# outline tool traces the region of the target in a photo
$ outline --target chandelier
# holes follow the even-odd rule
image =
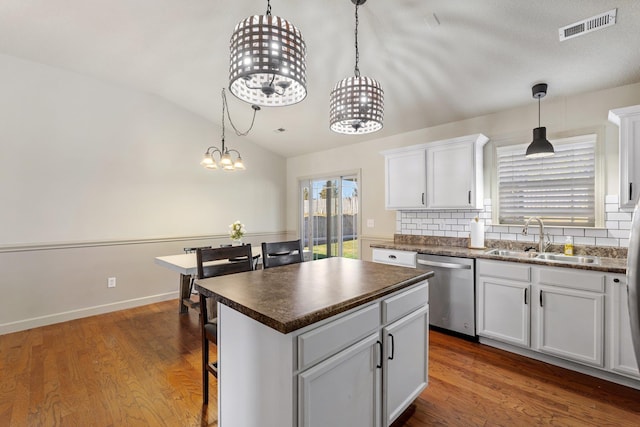
[[[231,119],[227,103],[226,94],[224,87],[222,90],[222,125],[221,148],[213,146],[208,147],[200,164],[208,169],[216,169],[221,168],[226,171],[242,170],[246,169],[239,151],[225,146],[225,112],[230,123],[238,136],[246,136],[250,131],[254,125],[256,113],[261,109],[256,105],[252,105],[253,113],[251,124],[247,131],[243,132],[238,131]],[[220,158],[216,161],[215,155]]]
[[[266,14],[248,17],[236,25],[230,41],[229,89],[238,98],[249,103],[262,106],[284,106],[298,103],[306,97],[306,46],[301,33],[294,25],[282,18],[271,15],[271,6],[268,0]]]
[[[358,31],[358,7],[366,2],[366,0],[351,0],[355,5],[355,63],[354,76],[345,78],[336,84],[330,96],[330,127],[332,131],[344,134],[365,134],[380,130],[383,126],[384,100],[384,92],[379,82],[374,79],[360,75],[359,66]]]

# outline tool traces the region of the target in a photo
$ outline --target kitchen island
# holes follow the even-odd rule
[[[195,281],[198,291],[217,300],[218,312],[218,405],[220,426],[375,426],[388,425],[402,413],[427,385],[428,327],[428,279],[433,272],[342,258],[330,258],[321,260]]]

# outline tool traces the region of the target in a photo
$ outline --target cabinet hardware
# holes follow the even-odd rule
[[[620,283],[620,279],[616,278],[613,279],[614,283]]]
[[[524,291],[524,304],[527,305],[527,290],[529,289],[525,288]]]
[[[388,258],[394,260],[397,258],[396,255],[392,255],[394,254],[390,255],[389,254]]]
[[[540,307],[543,307],[543,292],[544,291],[540,290],[539,297]]]
[[[468,203],[471,204],[471,191],[468,191]]]
[[[423,192],[421,196],[421,202],[424,206],[425,202],[425,193]]]
[[[631,181],[629,184],[629,200],[633,200],[633,186]]]
[[[376,366],[376,368],[381,369],[382,367],[382,353],[383,351],[382,342],[378,340],[377,342],[376,342],[379,347],[379,362]]]
[[[389,360],[393,360],[394,358],[394,352],[395,354],[394,347],[394,336],[391,334],[389,334],[389,336],[391,340],[391,354],[388,358]]]

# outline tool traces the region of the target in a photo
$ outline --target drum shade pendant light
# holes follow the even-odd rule
[[[301,33],[294,25],[282,18],[271,15],[271,1],[267,1],[266,15],[255,15],[247,18],[237,24],[230,40],[230,49],[229,88],[236,97],[249,103],[262,106],[284,106],[298,103],[306,97],[306,46]]]
[[[540,99],[546,95],[547,91],[547,84],[543,83],[533,85],[532,90],[533,99],[534,98],[538,99],[539,121],[539,126],[533,129],[533,140],[526,150],[526,158],[537,158],[553,156],[554,154],[554,149],[551,143],[546,138],[546,127],[540,127]]]
[[[355,63],[354,76],[345,78],[336,84],[330,95],[330,127],[332,131],[344,134],[362,134],[371,133],[379,130],[383,127],[384,93],[380,83],[374,79],[360,75],[359,64],[358,33],[358,7],[367,0],[351,0],[355,5]]]
[[[256,105],[252,105],[253,113],[251,124],[247,131],[243,132],[239,132],[231,120],[228,108],[225,90],[223,87],[222,92],[222,125],[221,146],[220,148],[213,146],[208,147],[200,164],[204,167],[212,170],[220,168],[226,171],[242,170],[246,169],[239,151],[225,146],[225,112],[237,136],[246,136],[251,130],[254,124],[256,114],[261,108]],[[220,159],[217,162],[215,158],[216,153]],[[230,153],[235,153],[234,158]]]

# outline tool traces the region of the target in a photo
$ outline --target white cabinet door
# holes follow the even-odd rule
[[[621,208],[633,209],[638,201],[640,194],[640,170],[637,166],[640,161],[640,105],[639,105],[609,111],[609,120],[619,126],[619,160],[620,184],[619,203]]]
[[[382,358],[378,332],[368,337],[298,375],[298,418],[300,426],[311,427],[341,426],[348,427],[357,426],[368,427],[380,425],[381,410],[380,403],[380,362]]]
[[[425,208],[426,186],[425,149],[416,149],[385,155],[385,188],[386,192],[385,205],[386,209],[421,209]]]
[[[477,331],[478,335],[529,348],[530,342],[530,311],[531,295],[529,283],[501,279],[490,277],[479,276],[477,286]]]
[[[599,367],[604,367],[604,295],[599,293],[568,289],[552,286],[536,286],[537,308],[537,346],[536,350],[563,358]]]
[[[472,203],[475,199],[475,186],[474,147],[473,141],[448,145],[438,145],[427,148],[427,208],[432,209],[455,208],[469,208],[474,207]]]
[[[611,290],[611,303],[608,318],[611,326],[609,330],[612,335],[609,341],[610,345],[610,364],[609,369],[622,374],[636,378],[640,378],[640,372],[633,348],[628,307],[628,297],[626,276],[613,276],[608,278],[608,286]]]
[[[383,328],[384,345],[383,382],[386,386],[386,394],[384,398],[384,425],[388,426],[412,403],[427,386],[428,378],[428,308],[426,306]]]

